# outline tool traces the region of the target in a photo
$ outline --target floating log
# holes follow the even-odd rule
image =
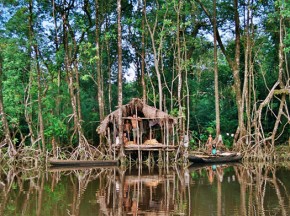
[[[85,167],[92,166],[118,166],[119,164],[119,160],[66,160],[50,159],[49,162],[51,166],[81,166]]]

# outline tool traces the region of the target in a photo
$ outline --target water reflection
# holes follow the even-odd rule
[[[100,189],[96,196],[101,208],[101,215],[116,215],[117,212],[120,215],[168,215],[173,212],[185,214],[186,209],[181,206],[187,206],[188,200],[186,194],[186,180],[184,170],[171,169],[167,170],[157,168],[153,169],[144,168],[142,169],[137,169],[121,170],[119,169],[110,176],[106,176],[109,180],[107,187]],[[106,192],[110,189],[110,193]],[[105,196],[100,196],[101,193]]]
[[[116,168],[75,168],[50,169],[46,171],[34,170],[25,171],[16,169],[7,170],[0,168],[0,215],[73,215],[77,216],[84,215],[286,215],[290,213],[290,201],[289,197],[290,183],[290,166],[283,167],[266,164],[220,164],[208,166],[192,166],[186,169],[177,167],[169,168],[148,167],[124,169]]]

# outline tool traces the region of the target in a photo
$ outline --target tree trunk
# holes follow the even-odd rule
[[[285,28],[284,23],[282,15],[280,14],[279,36],[279,73],[278,75],[279,87],[282,89],[286,88],[285,87],[283,80],[284,66],[283,68],[284,62],[284,42],[283,44],[284,33],[283,29]],[[272,133],[271,137],[273,138],[271,140],[273,147],[275,143],[275,138],[277,133],[278,127],[280,123],[281,118],[284,106],[287,107],[286,103],[285,105],[286,97],[285,93],[283,93],[282,96],[276,120]],[[279,9],[282,10],[282,9],[283,8]],[[287,113],[287,112],[288,111],[284,112]]]
[[[46,148],[45,144],[44,127],[42,109],[42,97],[41,78],[41,71],[39,61],[39,51],[37,43],[35,37],[33,25],[33,4],[32,0],[30,0],[29,3],[29,10],[30,14],[29,19],[29,29],[30,41],[32,44],[34,51],[35,59],[36,63],[37,79],[38,99],[37,97],[38,111],[39,131],[41,139],[42,145],[42,151],[45,152]]]
[[[74,67],[72,70],[75,78],[75,84],[74,82],[75,90],[76,100],[78,116],[79,120],[79,122],[82,122],[82,115],[81,108],[80,95],[79,74],[78,65],[78,61],[76,60],[75,59],[73,63]],[[75,45],[76,47],[76,44]]]
[[[42,150],[44,154],[46,149],[46,148],[44,132],[43,113],[42,115],[42,96],[41,79],[41,72],[39,62],[39,56],[38,52],[39,52],[37,45],[34,45],[35,53],[37,68],[37,78],[38,96],[38,100],[37,98],[38,106],[38,111],[39,127],[39,131],[42,143]]]
[[[61,101],[61,96],[60,98],[61,92],[60,88],[61,86],[61,70],[58,64],[57,67],[57,90],[58,94],[56,98],[55,99],[56,103],[56,107],[55,114],[58,116],[60,116],[61,111],[60,107]],[[56,52],[60,51],[59,50],[59,45],[58,32],[58,28],[56,14],[55,15],[56,9],[55,0],[52,0],[52,11],[54,27],[54,40]],[[54,133],[52,136],[53,143],[56,139],[57,140],[56,143],[61,141],[59,137],[55,137]]]
[[[217,29],[216,12],[216,0],[214,0],[213,3],[213,12],[214,10],[213,17],[213,21],[214,39],[214,77],[215,95],[215,105],[216,123],[216,138],[217,140],[220,134],[220,116],[219,101],[219,97],[218,72],[218,67],[217,48],[217,44],[216,33]]]
[[[122,161],[123,163],[124,156],[124,152],[123,133],[123,129],[122,110],[122,76],[122,37],[121,18],[121,0],[117,0],[118,21],[118,105],[119,111],[118,115],[119,115],[118,121],[119,133],[119,139],[121,147],[119,153]]]
[[[246,119],[247,121],[246,128],[248,136],[246,140],[246,144],[250,144],[251,140],[251,135],[250,137],[251,131],[251,97],[252,89],[251,91],[252,85],[252,66],[253,68],[251,49],[252,51],[252,44],[250,34],[251,31],[253,33],[252,17],[251,4],[252,6],[251,0],[248,0],[245,20],[246,20],[245,32],[246,36],[245,45],[245,63],[244,61],[245,66],[244,79],[243,92],[242,96],[243,98],[242,100],[244,104],[243,107],[245,106],[246,114]],[[249,27],[252,26],[252,28]],[[252,37],[254,36],[253,34]]]
[[[240,74],[239,76],[240,68],[240,29],[238,7],[238,0],[234,0],[235,20],[235,61],[233,67],[234,86],[236,95],[236,101],[238,113],[239,134],[239,139],[240,139],[245,135],[245,131],[243,113],[244,108],[243,105],[241,87]]]
[[[100,49],[99,36],[100,38],[99,31],[100,28],[99,23],[99,1],[97,0],[95,0],[96,22],[95,20],[96,32],[96,61],[97,81],[98,87],[97,85],[98,91],[98,101],[99,107],[100,123],[104,118],[104,103],[103,96],[102,79],[101,70],[100,57],[101,59],[100,53]]]
[[[142,43],[141,60],[141,77],[142,91],[142,95],[143,103],[147,103],[146,91],[145,74],[145,23],[146,7],[145,2],[143,2],[142,17],[142,30],[143,28],[142,35]]]
[[[65,9],[62,11],[63,27],[63,33],[64,35],[63,40],[65,57],[64,55],[64,63],[67,76],[67,81],[68,85],[71,104],[73,112],[72,115],[74,122],[74,130],[71,141],[76,133],[78,137],[78,147],[87,147],[88,145],[87,141],[83,134],[81,123],[80,108],[79,83],[78,74],[78,65],[75,58],[75,51],[77,50],[76,45],[75,37],[69,25],[68,20],[68,15],[69,11]],[[74,42],[70,45],[69,37]]]
[[[112,86],[111,69],[111,65],[110,48],[109,39],[107,39],[105,40],[107,53],[108,54],[107,57],[107,61],[108,61],[107,65],[108,75],[108,99],[109,103],[108,107],[109,109],[109,113],[113,112],[112,111]],[[109,21],[109,17],[107,14],[106,21],[106,32],[109,31],[108,25],[110,24]]]
[[[184,134],[183,121],[183,117],[182,119],[183,114],[182,107],[182,74],[181,57],[180,38],[180,12],[182,5],[182,4],[179,0],[177,4],[175,7],[175,9],[177,17],[177,25],[176,40],[177,52],[176,67],[178,80],[177,97],[178,107],[179,113],[178,111],[179,121],[179,127],[180,133]]]
[[[113,112],[112,111],[112,88],[111,79],[112,81],[111,76],[111,61],[109,53],[110,53],[109,43],[110,42],[106,41],[106,44],[108,56],[108,84],[109,82],[108,86],[109,84],[108,88],[108,92],[109,108],[109,113]]]

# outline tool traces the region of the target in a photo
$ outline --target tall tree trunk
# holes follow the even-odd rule
[[[279,87],[284,90],[285,86],[283,79],[284,67],[283,68],[284,62],[284,45],[283,41],[284,37],[284,28],[285,28],[284,24],[284,20],[280,12],[279,33],[279,70],[278,77]],[[272,137],[271,141],[273,147],[275,143],[275,138],[277,133],[278,127],[280,123],[281,118],[284,106],[287,107],[286,103],[285,105],[286,97],[285,93],[283,93],[280,102],[280,104],[274,127],[272,133],[271,137]],[[283,10],[283,5],[281,5],[280,11],[282,10]],[[288,111],[284,112],[287,113],[287,112]]]
[[[284,66],[284,45],[283,41],[284,37],[284,27],[285,29],[284,21],[283,17],[281,13],[282,10],[286,10],[282,7],[284,7],[283,3],[281,1],[281,5],[279,9],[280,14],[279,19],[279,70],[278,79],[280,88],[282,89],[286,86],[285,85],[283,81],[283,77],[284,69],[283,64]]]
[[[117,0],[117,4],[118,20],[118,105],[119,111],[118,115],[119,115],[118,121],[119,131],[119,139],[121,147],[120,150],[119,155],[120,153],[121,160],[123,160],[125,154],[124,153],[123,132],[123,128],[122,111],[122,87],[122,43],[122,36],[121,17],[121,0]]]
[[[2,53],[1,53],[0,54],[0,114],[2,123],[2,127],[4,132],[5,138],[4,143],[7,144],[8,144],[8,153],[10,157],[14,157],[16,155],[16,151],[11,138],[10,133],[9,127],[4,108],[3,99],[3,94],[2,89],[3,89],[2,85],[3,75],[3,62]],[[0,49],[0,53],[1,51]]]
[[[243,105],[241,87],[240,74],[239,76],[240,68],[240,25],[238,9],[238,0],[234,0],[235,20],[235,61],[233,67],[234,86],[236,95],[236,101],[238,113],[239,135],[239,139],[243,137],[245,135],[245,131],[243,113],[244,108]]]
[[[110,46],[109,39],[107,39],[105,40],[107,53],[108,54],[107,57],[107,61],[108,61],[107,65],[108,75],[108,96],[109,106],[108,104],[109,108],[109,113],[113,112],[112,111],[112,87],[111,80],[112,82],[111,73],[111,63],[110,50]],[[110,23],[109,22],[109,15],[107,15],[106,18],[106,32],[110,31],[109,30],[109,27],[108,27]]]
[[[177,25],[176,40],[177,52],[176,67],[178,80],[177,97],[178,106],[179,114],[179,127],[180,133],[184,133],[183,122],[183,117],[182,119],[183,114],[182,107],[182,74],[181,57],[180,38],[180,13],[182,6],[182,2],[180,1],[178,1],[177,6],[176,4],[175,9],[177,17]]]
[[[33,0],[30,0],[29,3],[29,29],[30,41],[32,44],[34,51],[35,59],[36,63],[37,79],[38,99],[37,97],[38,111],[39,131],[41,139],[42,145],[42,150],[44,153],[46,148],[45,144],[44,127],[42,109],[42,97],[41,78],[41,70],[39,62],[39,51],[37,43],[34,32],[33,23]]]
[[[144,103],[147,103],[147,98],[146,94],[147,94],[146,90],[145,75],[145,20],[146,10],[146,6],[145,2],[143,2],[142,15],[142,43],[141,60],[141,75],[142,93],[142,98]]]
[[[245,60],[244,65],[245,63],[244,80],[243,91],[242,95],[243,99],[242,100],[244,104],[243,108],[245,105],[247,125],[246,123],[247,137],[246,142],[248,145],[251,141],[251,135],[250,137],[251,131],[251,90],[252,80],[251,76],[252,72],[252,60],[251,49],[252,49],[250,33],[251,31],[253,34],[253,27],[251,29],[250,26],[253,26],[252,23],[252,18],[251,7],[252,3],[251,0],[248,0],[247,5],[247,7],[245,19],[246,20],[245,27],[246,40],[245,41]]]
[[[187,112],[186,117],[186,128],[185,126],[186,135],[189,135],[189,131],[190,115],[190,98],[189,91],[188,74],[188,68],[189,67],[185,66],[185,76],[184,81],[186,92],[186,108]],[[183,50],[184,53],[183,53],[185,61],[186,63],[187,61],[188,54],[187,51],[186,39],[183,32],[183,46],[182,44]]]
[[[95,0],[95,7],[96,15],[95,19],[96,33],[96,65],[97,77],[97,81],[98,87],[97,85],[98,91],[98,101],[99,107],[100,123],[104,118],[104,105],[103,94],[102,81],[101,68],[100,57],[101,59],[100,52],[100,45],[99,41],[100,35],[99,31],[100,27],[99,22],[99,1],[97,0]]]
[[[81,124],[80,107],[79,85],[78,70],[78,64],[76,58],[76,53],[77,48],[74,34],[71,29],[68,20],[69,9],[62,9],[63,29],[64,38],[63,36],[64,51],[65,56],[64,57],[64,62],[65,68],[67,75],[67,81],[68,85],[71,104],[73,113],[72,114],[74,122],[74,130],[71,141],[76,133],[78,137],[78,147],[87,147],[88,143],[83,133]],[[69,37],[73,41],[72,45],[70,45]]]
[[[37,45],[34,45],[36,61],[37,73],[37,79],[38,97],[37,101],[38,103],[38,113],[39,127],[39,131],[42,143],[42,149],[43,153],[45,152],[46,148],[44,132],[43,114],[42,113],[42,96],[41,79],[41,71],[39,63],[39,51]]]
[[[112,81],[111,76],[111,64],[110,53],[109,55],[110,51],[109,44],[108,40],[106,41],[106,45],[108,56],[108,84],[109,82],[108,86],[109,84],[108,88],[108,92],[109,108],[109,113],[113,112],[112,111],[112,88],[111,79]]]
[[[248,78],[249,80],[249,51],[250,53],[249,46],[249,38],[250,40],[249,33],[249,12],[250,8],[249,1],[251,0],[248,0],[247,5],[247,7],[245,19],[245,33],[246,37],[245,42],[244,48],[245,46],[245,58],[244,62],[245,66],[244,73],[244,79],[243,88],[242,99],[243,107],[246,107],[246,115],[247,121],[249,117],[250,117],[248,112],[249,102],[248,104],[249,98],[249,89],[248,87],[249,83]],[[249,141],[250,136],[247,136],[246,143],[247,144],[249,144],[250,140]],[[249,132],[248,123],[247,125],[247,131]],[[247,133],[249,134],[251,133]]]
[[[61,89],[60,91],[61,83],[61,70],[59,65],[57,65],[57,90],[58,94],[56,98],[55,97],[56,103],[56,108],[55,112],[57,116],[59,116],[61,112],[60,106],[61,102]],[[59,50],[59,44],[58,33],[58,29],[57,20],[55,12],[56,12],[56,7],[55,0],[52,0],[52,11],[54,27],[54,36],[55,50],[56,54]],[[60,138],[59,137],[55,137],[54,133],[52,136],[52,140],[58,140],[55,142],[60,142]]]
[[[216,139],[219,137],[220,133],[220,116],[219,101],[219,97],[218,72],[218,67],[217,48],[217,34],[216,30],[217,32],[216,6],[216,0],[214,0],[213,3],[213,12],[214,10],[213,16],[213,20],[214,38],[214,77],[215,95],[215,105],[216,123]]]
[[[74,82],[75,90],[76,98],[77,110],[78,114],[79,122],[82,122],[82,114],[81,110],[80,93],[80,87],[79,76],[78,61],[76,60],[74,60],[73,63],[74,66],[72,70],[75,78],[75,84]],[[75,44],[75,39],[74,42]],[[76,47],[76,44],[75,45]]]

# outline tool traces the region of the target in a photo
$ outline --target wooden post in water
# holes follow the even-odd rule
[[[108,144],[110,149],[109,153],[111,157],[112,155],[112,147],[113,149],[112,144],[111,137],[110,128],[110,127],[107,128],[108,140]],[[115,161],[115,156],[114,159]]]
[[[116,135],[117,131],[116,133],[116,123],[114,118],[113,131],[114,129],[113,134],[113,138],[115,145],[115,149],[114,147],[113,151],[114,161],[116,158],[116,147],[117,149]]]
[[[169,150],[168,152],[169,148],[168,150],[169,140],[169,130],[168,121],[168,117],[166,120],[166,147],[167,145],[166,150],[166,156],[167,164],[169,164]]]
[[[175,126],[173,125],[172,129],[173,129],[172,133],[172,137],[173,141],[172,140],[172,145],[175,146],[175,133],[174,135],[175,131]]]
[[[160,149],[159,151],[158,160],[158,164],[160,167],[163,163],[162,157],[162,153]]]
[[[148,151],[148,166],[151,167],[151,151]],[[149,167],[149,169],[150,169],[150,168]]]
[[[137,126],[136,136],[137,136],[138,153],[138,161],[139,159],[138,163],[142,163],[141,159],[140,148],[139,133],[140,133],[139,128],[138,115],[137,111],[137,107],[135,105],[135,115],[136,119],[135,119]]]

